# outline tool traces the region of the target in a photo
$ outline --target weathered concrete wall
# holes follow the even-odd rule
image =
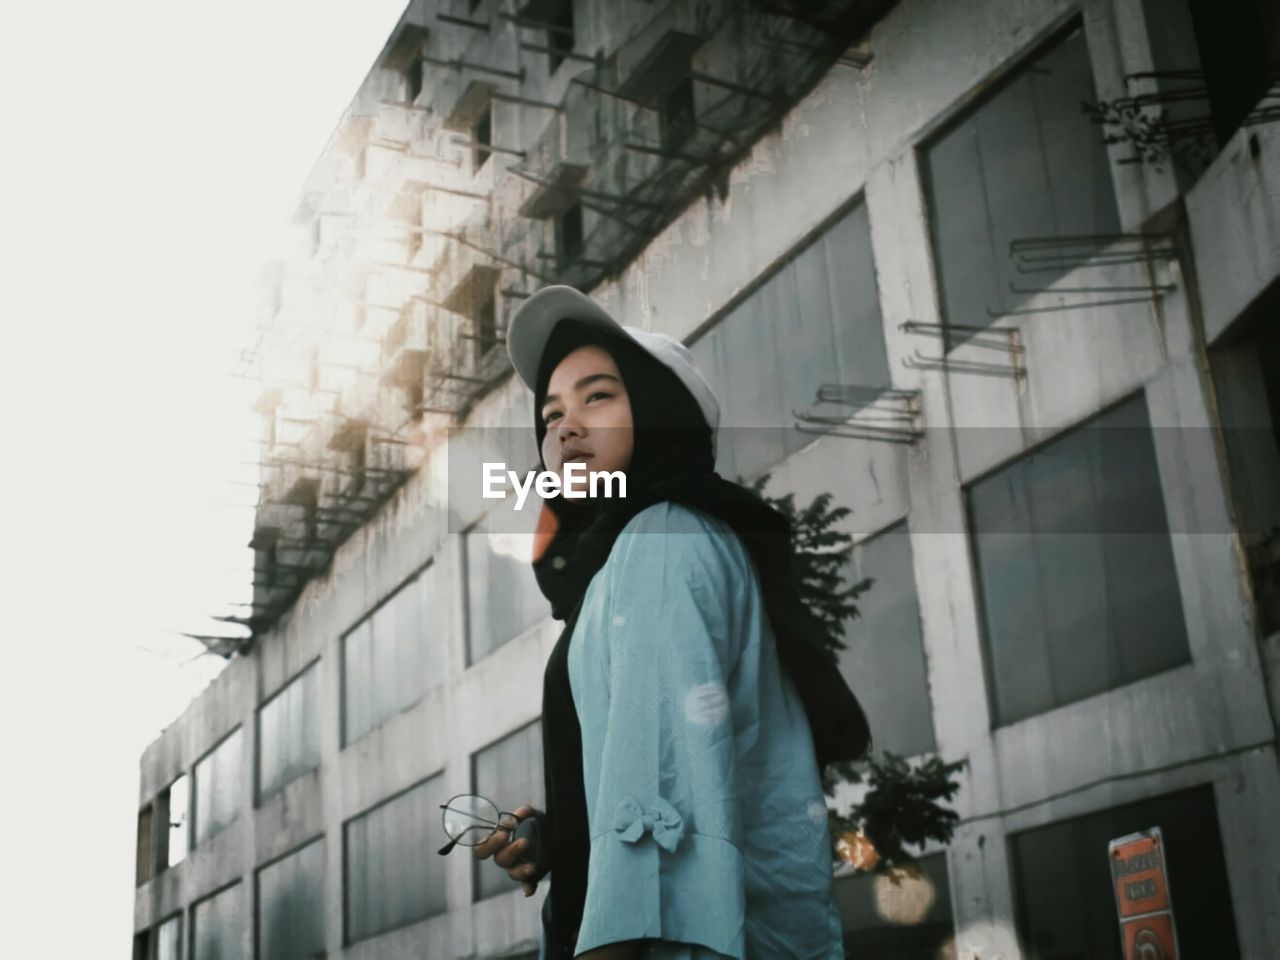
[[[1261,291],[1280,277],[1280,132],[1273,123],[1241,128],[1185,198],[1196,258],[1206,340],[1212,343]]]

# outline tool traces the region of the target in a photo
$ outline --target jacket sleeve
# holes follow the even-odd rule
[[[576,952],[619,941],[648,938],[688,946],[688,957],[743,957],[745,924],[744,867],[735,773],[735,709],[729,687],[741,643],[731,611],[742,584],[724,536],[693,511],[662,503],[640,515],[647,521],[617,537],[610,560],[604,609],[607,636],[591,639],[603,645],[599,672],[587,680],[607,688],[606,706],[594,720],[605,724],[600,757],[584,757],[584,764],[599,763],[598,775],[585,778],[598,786],[587,799],[591,838],[586,902]]]

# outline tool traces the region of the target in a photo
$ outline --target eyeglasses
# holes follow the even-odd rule
[[[441,806],[444,831],[452,839],[437,852],[441,855],[447,855],[459,844],[470,847],[478,846],[488,840],[499,830],[514,831],[521,821],[512,813],[500,811],[493,802],[482,796],[474,794],[457,795]]]

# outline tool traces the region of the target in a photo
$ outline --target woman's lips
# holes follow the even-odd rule
[[[593,454],[578,454],[573,456],[564,458],[563,463],[574,462],[584,462],[592,458]]]

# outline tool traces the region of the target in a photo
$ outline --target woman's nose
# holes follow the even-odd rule
[[[581,437],[583,431],[574,411],[565,411],[559,419],[557,423],[557,434],[563,444],[566,437]]]

